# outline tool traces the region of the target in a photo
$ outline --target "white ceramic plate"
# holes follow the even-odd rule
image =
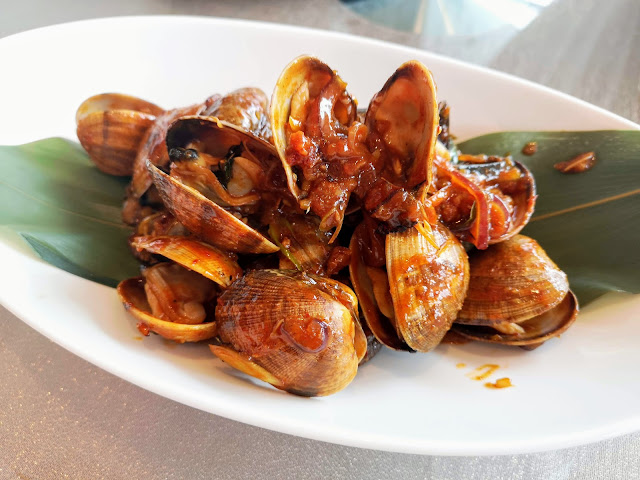
[[[67,274],[36,259],[28,250],[5,235],[0,242],[0,300],[21,319],[68,350],[141,387],[196,408],[258,426],[320,440],[362,447],[425,454],[502,454],[561,448],[640,429],[640,347],[640,296],[606,297],[584,309],[576,325],[565,335],[532,352],[474,344],[440,347],[431,354],[404,354],[385,350],[364,367],[346,390],[327,398],[305,400],[253,381],[223,365],[202,345],[175,346],[153,336],[140,341],[132,320],[123,311],[114,290]],[[0,93],[0,144],[15,144],[52,136],[75,137],[74,112],[84,97],[111,90],[137,95],[167,107],[194,103],[213,93],[253,84],[270,92],[281,69],[298,54],[311,53],[323,58],[349,82],[349,90],[364,104],[402,62],[416,57],[433,70],[441,96],[453,106],[453,131],[462,138],[498,130],[640,128],[626,120],[575,99],[525,81],[413,49],[350,36],[269,24],[187,17],[147,17],[88,21],[36,30],[0,40],[0,65],[10,66],[10,74],[4,71]],[[502,367],[489,380],[508,376],[516,387],[493,391],[465,376],[469,370],[490,362]]]

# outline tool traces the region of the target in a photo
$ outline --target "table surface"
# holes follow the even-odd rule
[[[557,479],[640,479],[640,433],[580,447],[544,453],[496,457],[443,457],[397,454],[328,444],[264,430],[189,408],[141,389],[107,373],[55,345],[0,306],[0,479],[114,478],[251,478],[255,479],[312,478]],[[473,22],[472,0],[426,0],[400,3],[407,8],[395,8],[393,0],[364,0],[342,3],[337,0],[294,1],[202,0],[25,0],[18,2],[0,0],[0,37],[42,26],[74,20],[118,15],[181,14],[242,18],[300,25],[362,35],[421,48],[524,77],[575,96],[640,123],[640,0],[555,0],[532,19],[483,28],[487,23]],[[529,6],[550,1],[521,1]]]

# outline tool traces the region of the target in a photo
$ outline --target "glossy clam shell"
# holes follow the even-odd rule
[[[270,114],[273,137],[273,141],[280,159],[285,170],[289,190],[298,201],[301,195],[294,172],[286,159],[286,151],[288,144],[286,128],[288,124],[291,111],[291,100],[297,90],[305,83],[310,82],[313,76],[320,75],[327,76],[328,82],[337,75],[330,67],[317,58],[309,56],[299,56],[286,66],[278,79],[271,98]]]
[[[451,326],[463,302],[469,283],[469,266],[466,252],[461,244],[452,233],[441,224],[436,224],[432,229],[432,239],[438,248],[430,242],[414,227],[403,232],[390,233],[386,239],[386,255],[387,269],[396,319],[396,328],[409,347],[417,351],[426,352],[437,346]]]
[[[142,140],[134,161],[132,181],[127,189],[127,196],[123,210],[123,220],[130,225],[136,225],[142,218],[140,200],[153,184],[153,179],[147,168],[147,161],[157,166],[163,167],[167,165],[169,161],[166,138],[169,127],[178,119],[184,116],[195,114],[204,107],[204,103],[167,111],[157,116],[151,127],[147,130]]]
[[[81,104],[76,112],[76,122],[79,122],[86,117],[94,113],[107,111],[122,110],[135,111],[153,116],[161,114],[164,110],[160,107],[152,103],[136,97],[117,93],[105,93],[90,97]]]
[[[366,323],[372,333],[379,342],[386,346],[395,350],[411,350],[404,341],[398,335],[391,321],[380,312],[373,290],[373,286],[371,280],[368,275],[366,266],[363,260],[360,245],[360,236],[365,224],[362,224],[357,227],[352,236],[349,247],[351,251],[351,260],[349,267],[350,279],[359,300],[360,307]]]
[[[181,265],[206,277],[223,287],[227,287],[241,276],[243,272],[239,265],[223,252],[212,246],[189,237],[177,236],[144,236],[133,239],[131,244],[134,248],[143,249],[152,253],[161,255]]]
[[[349,310],[354,320],[354,346],[359,363],[362,362],[367,352],[368,345],[368,341],[363,328],[359,321],[358,310],[358,299],[354,291],[346,285],[336,280],[327,277],[311,274],[307,276],[314,282],[311,282],[314,286],[341,303]]]
[[[216,313],[220,341],[277,379],[273,386],[301,396],[322,396],[337,392],[350,383],[357,373],[358,357],[354,346],[355,332],[354,327],[355,323],[348,308],[310,283],[305,275],[291,271],[267,270],[256,270],[248,273],[234,284],[219,298]]]
[[[534,212],[537,198],[537,192],[535,180],[531,172],[524,165],[519,162],[515,162],[516,166],[522,173],[526,183],[527,188],[523,193],[511,196],[515,206],[515,211],[511,221],[511,225],[508,231],[503,235],[496,239],[488,240],[490,245],[502,242],[516,235],[526,226]]]
[[[100,170],[108,174],[120,176],[132,175],[134,162],[139,147],[146,132],[156,119],[163,111],[160,107],[138,98],[125,95],[109,93],[90,97],[81,104],[76,113],[77,135],[80,142],[87,152],[94,163]]]
[[[117,287],[117,292],[127,311],[142,324],[146,326],[149,330],[158,334],[163,337],[180,343],[189,342],[195,342],[209,339],[216,336],[216,326],[215,322],[190,325],[171,322],[160,319],[151,314],[151,308],[147,299],[144,287],[145,281],[143,277],[138,277],[122,281]]]
[[[579,311],[578,302],[573,292],[569,291],[561,301],[556,306],[537,316],[518,324],[525,332],[516,335],[500,333],[488,326],[480,326],[455,324],[452,330],[471,340],[517,346],[538,346],[542,343],[565,332],[574,322]]]
[[[308,273],[321,274],[325,272],[326,263],[331,253],[331,247],[329,243],[331,236],[325,232],[321,232],[319,228],[319,220],[312,215],[278,215],[269,224],[269,235],[280,248],[284,259],[290,263],[292,267]],[[286,238],[288,242],[282,242]]]
[[[243,253],[275,253],[279,248],[258,232],[194,189],[169,176],[148,161],[147,165],[154,183],[165,205],[176,218],[181,223],[190,231],[206,242],[228,251]]]
[[[430,71],[420,62],[412,60],[400,66],[371,101],[366,114],[365,123],[371,132],[375,132],[382,138],[385,145],[392,155],[404,162],[408,161],[399,178],[388,178],[394,183],[407,188],[413,187],[429,179],[432,160],[435,152],[439,123],[438,103],[436,97],[436,88]]]
[[[271,132],[269,120],[269,100],[267,96],[261,89],[253,87],[245,87],[233,91],[219,98],[211,104],[211,106],[202,112],[202,116],[212,116],[241,128],[268,141],[271,137]]]
[[[567,275],[558,268],[536,241],[523,235],[517,235],[505,241],[494,245],[482,251],[475,251],[470,254],[470,277],[469,288],[465,301],[456,321],[457,323],[477,325],[490,325],[497,322],[512,322],[519,323],[542,314],[557,305],[566,297],[569,287]]]

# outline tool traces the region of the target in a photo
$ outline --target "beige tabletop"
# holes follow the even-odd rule
[[[239,423],[187,407],[141,389],[103,371],[55,345],[0,306],[0,479],[179,478],[250,478],[254,479],[319,478],[541,479],[640,479],[640,433],[579,447],[543,453],[497,457],[441,457],[398,454],[338,446],[277,433]],[[521,76],[580,98],[640,123],[640,0],[523,0],[519,2],[539,11],[535,18],[485,29],[471,18],[470,0],[362,0],[342,3],[337,0],[298,1],[294,0],[108,0],[24,0],[20,2],[0,0],[0,37],[41,26],[87,18],[140,14],[187,14],[254,19],[348,32],[418,47]],[[438,25],[429,20],[440,14]]]

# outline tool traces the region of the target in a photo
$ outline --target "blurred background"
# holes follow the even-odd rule
[[[350,33],[413,46],[517,75],[579,97],[636,122],[640,122],[640,0],[316,0],[307,2],[296,0],[103,0],[0,0],[0,37],[37,27],[81,19],[125,15],[171,14],[216,16],[283,23]],[[605,77],[607,89],[601,88]]]

